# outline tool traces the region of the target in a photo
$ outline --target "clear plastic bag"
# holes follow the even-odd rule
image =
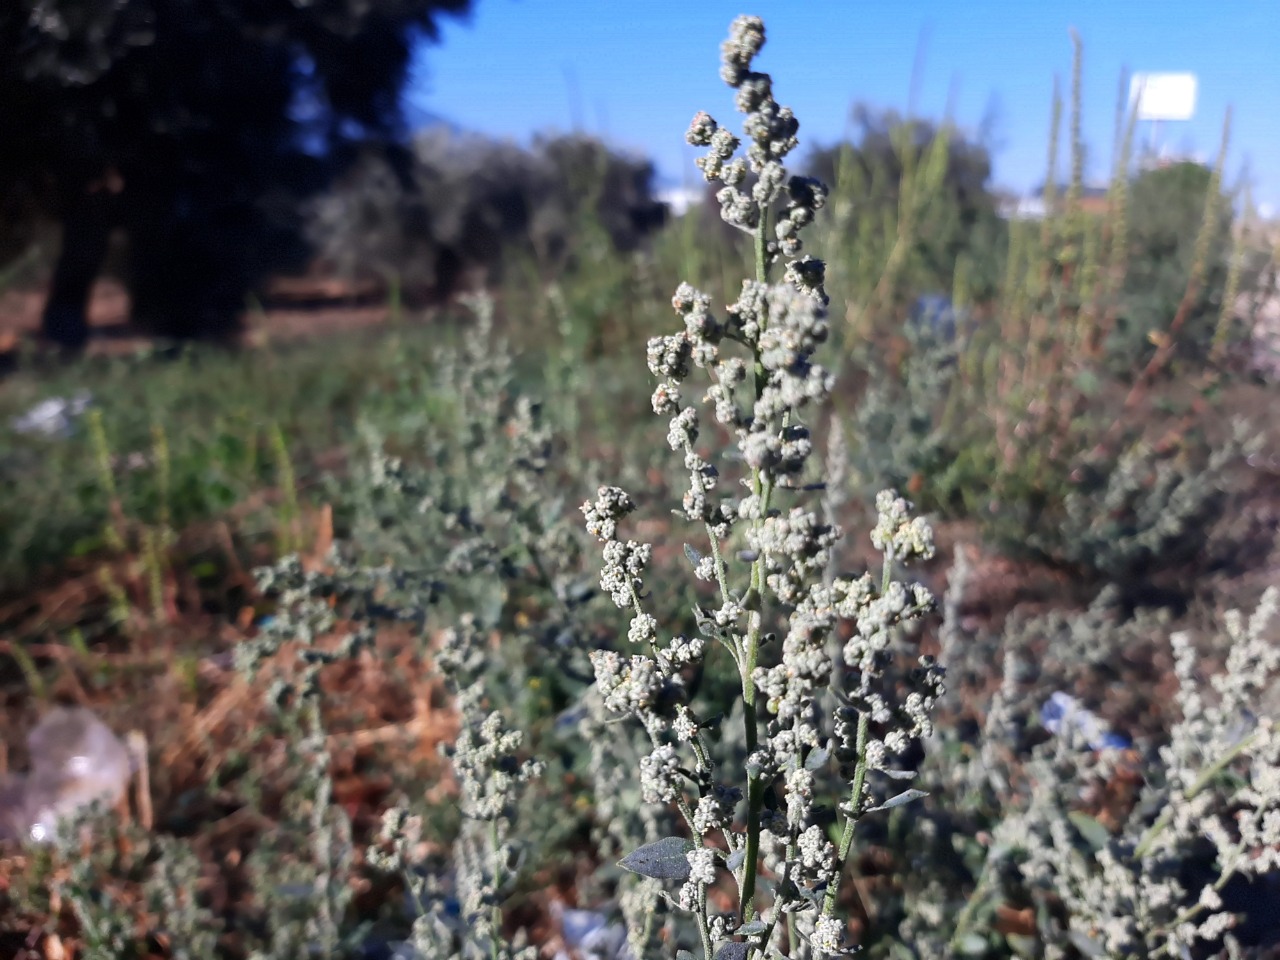
[[[54,707],[29,734],[27,741],[31,760],[31,770],[25,777],[13,776],[0,783],[0,836],[15,835],[38,843],[49,842],[56,836],[59,821],[73,817],[95,803],[105,807],[115,806],[124,796],[135,769],[131,754],[119,737],[90,710],[82,707]]]

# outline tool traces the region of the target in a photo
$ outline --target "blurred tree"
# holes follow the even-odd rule
[[[999,281],[1006,231],[997,211],[997,198],[990,189],[991,157],[984,135],[969,137],[949,127],[945,171],[935,194],[921,199],[923,220],[915,225],[911,256],[901,278],[900,288],[913,294],[931,291],[951,291],[958,259],[964,255],[968,290],[978,300],[993,294]],[[859,236],[890,245],[899,218],[902,184],[913,182],[906,170],[920,171],[942,127],[930,120],[906,118],[893,110],[878,110],[858,103],[851,112],[851,136],[844,142],[812,150],[806,171],[831,186],[838,213],[845,212],[841,226],[851,243]]]
[[[1141,170],[1131,184],[1128,266],[1124,282],[1122,311],[1108,350],[1116,370],[1129,373],[1156,350],[1148,337],[1166,330],[1177,312],[1191,273],[1196,243],[1204,217],[1206,192],[1214,179],[1211,168],[1189,160]],[[1219,197],[1216,220],[1212,223],[1204,275],[1179,341],[1193,353],[1206,354],[1222,299],[1226,279],[1232,215],[1231,199],[1225,195]]]
[[[415,137],[409,180],[398,177],[382,155],[367,154],[329,190],[317,196],[309,205],[308,230],[324,263],[352,280],[402,282],[404,293],[413,299],[444,295],[482,274],[490,281],[500,278],[505,258],[518,257],[523,265],[532,265],[544,282],[589,262],[599,264],[620,251],[632,251],[665,220],[666,206],[652,197],[653,164],[615,152],[599,139],[579,134],[538,138],[528,151],[512,143],[456,134],[437,126]]]
[[[0,13],[0,209],[19,209],[19,200],[60,220],[63,240],[42,328],[45,337],[69,348],[81,347],[87,336],[85,303],[115,227],[123,228],[131,251],[129,283],[136,317],[151,330],[172,336],[215,335],[229,331],[251,287],[274,269],[298,264],[307,254],[302,232],[302,201],[323,187],[368,143],[382,143],[392,157],[405,157],[400,99],[414,43],[437,39],[440,15],[466,13],[472,0],[14,0],[5,0]]]

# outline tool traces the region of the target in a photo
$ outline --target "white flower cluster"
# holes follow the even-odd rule
[[[590,653],[598,688],[608,709],[621,714],[640,716],[649,727],[652,722],[650,715],[655,713],[665,704],[673,703],[679,694],[681,683],[679,676],[664,672],[656,661],[649,657],[638,655],[624,658],[615,652],[601,650]]]
[[[502,715],[496,711],[488,714],[477,724],[464,723],[455,743],[449,750],[462,795],[462,805],[467,816],[482,820],[493,820],[508,816],[517,786],[540,776],[544,767],[539,760],[519,760],[519,752],[523,739],[522,731],[504,729]],[[465,719],[476,714],[478,692],[475,687],[459,692],[460,711]]]
[[[1020,872],[1030,887],[1050,889],[1065,909],[1070,931],[1076,939],[1109,956],[1185,956],[1207,943],[1216,943],[1235,926],[1237,909],[1227,899],[1233,877],[1261,877],[1280,869],[1280,738],[1272,719],[1253,715],[1263,689],[1280,671],[1280,650],[1276,632],[1280,590],[1273,587],[1266,592],[1250,619],[1233,612],[1224,619],[1229,649],[1224,668],[1204,683],[1197,676],[1201,658],[1189,635],[1177,632],[1171,636],[1181,715],[1160,755],[1166,770],[1163,783],[1150,785],[1147,796],[1102,848],[1083,853],[1068,815],[1083,783],[1106,779],[1116,765],[1115,750],[1078,751],[1062,737],[1030,765],[1037,785],[1025,810],[1007,819],[996,832],[996,847],[1016,854]],[[1213,872],[1188,888],[1192,859],[1204,852],[1207,840]]]

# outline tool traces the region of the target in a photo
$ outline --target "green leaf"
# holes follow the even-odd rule
[[[959,952],[966,955],[978,955],[987,952],[989,945],[987,939],[974,931],[963,936],[957,944]]]
[[[764,933],[768,928],[768,924],[762,920],[757,919],[745,924],[733,931],[736,934],[748,937]]]
[[[218,565],[210,561],[205,561],[194,564],[191,568],[189,572],[195,579],[206,580],[217,576],[220,571]]]
[[[804,768],[808,771],[815,771],[821,768],[826,763],[830,756],[830,750],[825,748],[817,748],[812,751],[805,760]]]
[[[1106,951],[1100,942],[1078,931],[1073,930],[1068,935],[1071,941],[1080,952],[1086,956],[1100,958],[1106,956]]]
[[[1094,818],[1078,811],[1072,811],[1067,814],[1070,821],[1095,853],[1105,848],[1110,840],[1110,832]]]
[[[882,804],[868,809],[866,813],[889,810],[906,804],[918,799],[928,796],[928,792],[913,788],[905,791],[887,800]]]
[[[1093,371],[1086,368],[1080,371],[1075,378],[1075,385],[1078,390],[1086,396],[1093,396],[1098,392],[1099,386],[1099,380],[1097,376]]]
[[[692,566],[697,567],[703,559],[697,550],[687,543],[683,545],[685,555]]]
[[[886,770],[877,771],[892,779],[899,780],[909,780],[914,779],[917,775],[917,771],[903,770]]]
[[[692,610],[699,634],[714,639],[721,636],[722,632],[711,616],[704,610],[700,607],[695,605]]]
[[[619,861],[618,865],[631,872],[650,878],[667,880],[671,879],[684,880],[689,876],[690,868],[686,855],[697,847],[691,841],[677,837],[668,837],[640,847]]]
[[[1039,944],[1035,937],[1016,934],[1006,934],[1005,939],[1010,949],[1019,957],[1031,960],[1037,956]]]

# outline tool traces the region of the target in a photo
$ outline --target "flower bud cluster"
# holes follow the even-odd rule
[[[818,918],[809,939],[810,945],[815,954],[819,956],[828,955],[835,955],[842,952],[841,942],[845,929],[845,924],[831,916],[823,916]]]
[[[626,492],[617,487],[603,486],[598,491],[596,501],[584,505],[582,511],[586,519],[587,531],[602,542],[612,541],[615,537],[617,521],[634,511],[635,503]]]
[[[931,527],[922,517],[911,518],[909,514],[910,506],[906,500],[887,490],[879,493],[876,498],[877,522],[871,534],[873,546],[878,550],[888,553],[896,560],[931,559],[935,553]]]
[[[604,562],[600,582],[601,589],[608,593],[615,604],[622,609],[630,608],[643,583],[642,575],[652,558],[652,545],[630,541],[610,540],[604,546]]]
[[[626,715],[640,715],[665,712],[665,708],[677,701],[682,691],[682,684],[678,676],[665,674],[656,661],[640,654],[625,658],[615,652],[599,650],[591,653],[590,658],[594,669],[597,686],[604,699],[605,706],[613,712]]]
[[[523,738],[522,731],[504,729],[502,715],[496,711],[488,714],[478,723],[464,723],[455,743],[449,750],[462,795],[462,806],[467,816],[482,820],[509,819],[518,786],[540,776],[544,767],[539,760],[520,760],[519,753]],[[460,711],[465,719],[476,715],[478,692],[476,687],[459,692]]]
[[[652,559],[652,544],[618,539],[618,522],[636,509],[633,499],[618,487],[601,486],[595,499],[581,505],[588,530],[604,543],[600,586],[620,609],[632,611],[627,640],[648,649],[649,653],[625,657],[611,650],[596,650],[590,655],[597,686],[607,710],[639,719],[655,739],[669,729],[679,741],[695,739],[699,728],[696,718],[684,703],[685,693],[680,670],[700,663],[705,653],[704,639],[675,636],[664,645],[660,641],[657,619],[642,608],[643,576]],[[668,768],[652,754],[646,764],[651,795],[672,798],[674,793],[658,785],[662,771]]]
[[[689,874],[679,893],[677,901],[682,908],[691,911],[697,909],[702,890],[714,883],[716,875],[716,860],[714,851],[706,847],[698,847],[685,854],[689,867]]]
[[[743,797],[741,789],[720,784],[714,784],[699,800],[695,809],[693,823],[695,831],[700,835],[705,835],[715,829],[722,829],[732,824],[735,808]]]
[[[674,746],[665,743],[654,747],[653,751],[640,761],[640,786],[643,800],[648,803],[670,802],[676,799],[680,789],[680,773],[678,756]]]
[[[684,455],[690,483],[682,502],[684,518],[709,525],[717,537],[725,538],[734,522],[758,519],[759,502],[749,497],[740,502],[712,497],[719,481],[719,471],[694,449],[700,434],[698,408],[680,405],[681,385],[695,365],[713,372],[713,382],[703,398],[718,422],[734,430],[742,460],[770,486],[784,486],[802,473],[814,450],[810,430],[798,419],[804,409],[823,403],[829,395],[835,379],[812,359],[815,351],[826,341],[829,330],[823,299],[789,285],[771,286],[746,280],[741,295],[722,323],[710,313],[709,298],[686,284],[681,284],[672,301],[686,328],[676,334],[652,338],[648,347],[649,369],[663,378],[650,398],[656,414],[669,417],[667,444]],[[788,541],[778,551],[783,557],[809,555],[810,567],[801,563],[789,576],[781,559],[774,563],[772,588],[796,600],[797,590],[785,586],[826,563],[826,551],[837,533],[812,527],[806,535],[791,536],[791,527],[805,522],[798,514],[788,519],[770,520],[765,536]],[[722,357],[721,348],[728,339],[756,352],[764,377],[757,377],[758,394],[748,415],[739,404],[738,393],[749,371],[742,357]],[[588,513],[589,530],[608,532],[609,506]],[[815,275],[811,259],[796,274]],[[773,545],[751,544],[757,550]]]
[[[767,559],[767,585],[784,606],[795,607],[803,603],[810,584],[829,565],[831,549],[840,537],[838,528],[820,522],[814,512],[795,506],[785,515],[769,516],[748,531],[747,542],[752,549],[761,552]]]
[[[814,213],[824,205],[827,194],[825,186],[810,178],[789,176],[782,162],[798,145],[799,123],[790,107],[780,105],[775,98],[771,76],[751,68],[766,39],[763,24],[758,17],[743,16],[734,20],[729,37],[722,45],[721,78],[735,90],[735,107],[744,115],[743,130],[749,140],[746,160],[734,156],[742,142],[705,112],[696,113],[685,135],[689,144],[709,149],[696,163],[707,180],[725,184],[716,195],[724,221],[748,232],[757,231],[772,205],[785,193],[788,201],[765,246],[770,262],[780,254],[788,258],[799,257],[802,247],[798,232],[814,220]],[[749,191],[742,189],[749,169],[756,178]]]
[[[781,254],[793,259],[800,256],[802,244],[799,238],[800,231],[814,220],[816,211],[822,209],[825,205],[828,193],[826,185],[813,178],[792,175],[787,182],[788,201],[775,227],[775,234]]]
[[[830,882],[836,862],[836,851],[834,846],[827,838],[821,827],[813,823],[797,836],[798,866],[796,879],[813,885],[824,885]]]

